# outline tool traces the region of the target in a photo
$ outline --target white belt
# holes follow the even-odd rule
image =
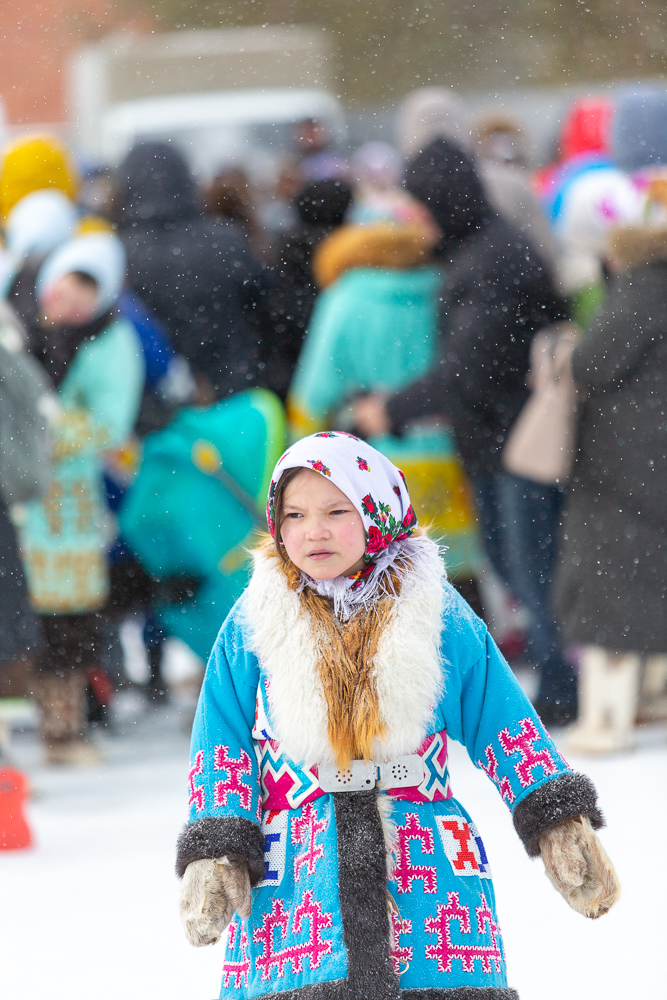
[[[336,765],[322,764],[318,765],[318,782],[322,791],[327,793],[368,790],[376,787],[386,790],[395,788],[419,786],[424,778],[424,760],[418,753],[399,757],[384,763],[377,763],[372,761],[352,760],[348,768],[340,769]]]

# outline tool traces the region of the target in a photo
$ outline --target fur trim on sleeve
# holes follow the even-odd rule
[[[178,838],[176,868],[177,875],[182,878],[187,867],[192,862],[204,859],[215,859],[225,856],[235,856],[243,858],[248,866],[251,885],[256,885],[265,875],[264,852],[264,838],[259,827],[255,824],[241,817],[205,817],[185,826]]]
[[[587,816],[595,830],[605,825],[604,817],[597,805],[597,792],[592,782],[586,775],[571,772],[549,781],[539,787],[519,803],[514,811],[513,818],[514,827],[530,857],[540,857],[539,838],[549,828],[581,815]]]

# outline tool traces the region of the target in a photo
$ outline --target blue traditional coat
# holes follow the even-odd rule
[[[84,342],[78,347],[59,388],[60,415],[53,430],[54,443],[51,478],[47,495],[26,504],[26,517],[20,534],[29,592],[33,607],[43,614],[77,614],[99,610],[107,601],[109,582],[106,550],[109,544],[109,512],[103,488],[102,457],[104,452],[122,444],[131,432],[139,410],[144,381],[144,365],[139,341],[132,325],[125,320],[115,319],[95,338]]]
[[[385,998],[429,989],[428,999],[464,996],[448,992],[459,987],[478,987],[480,1000],[517,996],[507,988],[504,950],[497,919],[494,891],[483,841],[469,814],[452,794],[447,766],[447,735],[465,745],[474,764],[485,771],[512,812],[529,852],[536,855],[540,830],[571,816],[594,811],[594,792],[585,777],[572,774],[482,623],[444,578],[436,547],[404,589],[377,648],[375,680],[387,735],[373,749],[377,763],[417,752],[425,762],[420,786],[323,793],[318,785],[318,765],[334,762],[328,739],[326,706],[317,671],[317,638],[296,594],[290,590],[275,558],[259,554],[250,585],[226,619],[210,658],[193,729],[189,824],[180,836],[178,868],[182,873],[190,860],[232,854],[245,856],[255,877],[251,917],[232,921],[223,964],[221,998],[281,996]]]

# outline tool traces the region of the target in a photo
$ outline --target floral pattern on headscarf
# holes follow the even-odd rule
[[[311,469],[326,477],[340,489],[354,505],[362,519],[366,534],[365,558],[367,566],[358,573],[352,587],[361,587],[372,573],[375,561],[393,542],[399,542],[411,536],[418,521],[411,503],[403,473],[383,455],[364,441],[346,432],[327,432],[313,434],[298,441],[283,454],[273,472],[267,506],[267,522],[273,538],[275,530],[274,499],[277,485],[284,471],[294,467]]]

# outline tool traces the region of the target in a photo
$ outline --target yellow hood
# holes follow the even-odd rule
[[[56,137],[47,135],[33,135],[15,140],[5,148],[0,176],[0,214],[4,221],[17,202],[32,192],[52,187],[61,191],[68,197],[74,200],[78,194],[79,181],[76,169],[66,148]]]

